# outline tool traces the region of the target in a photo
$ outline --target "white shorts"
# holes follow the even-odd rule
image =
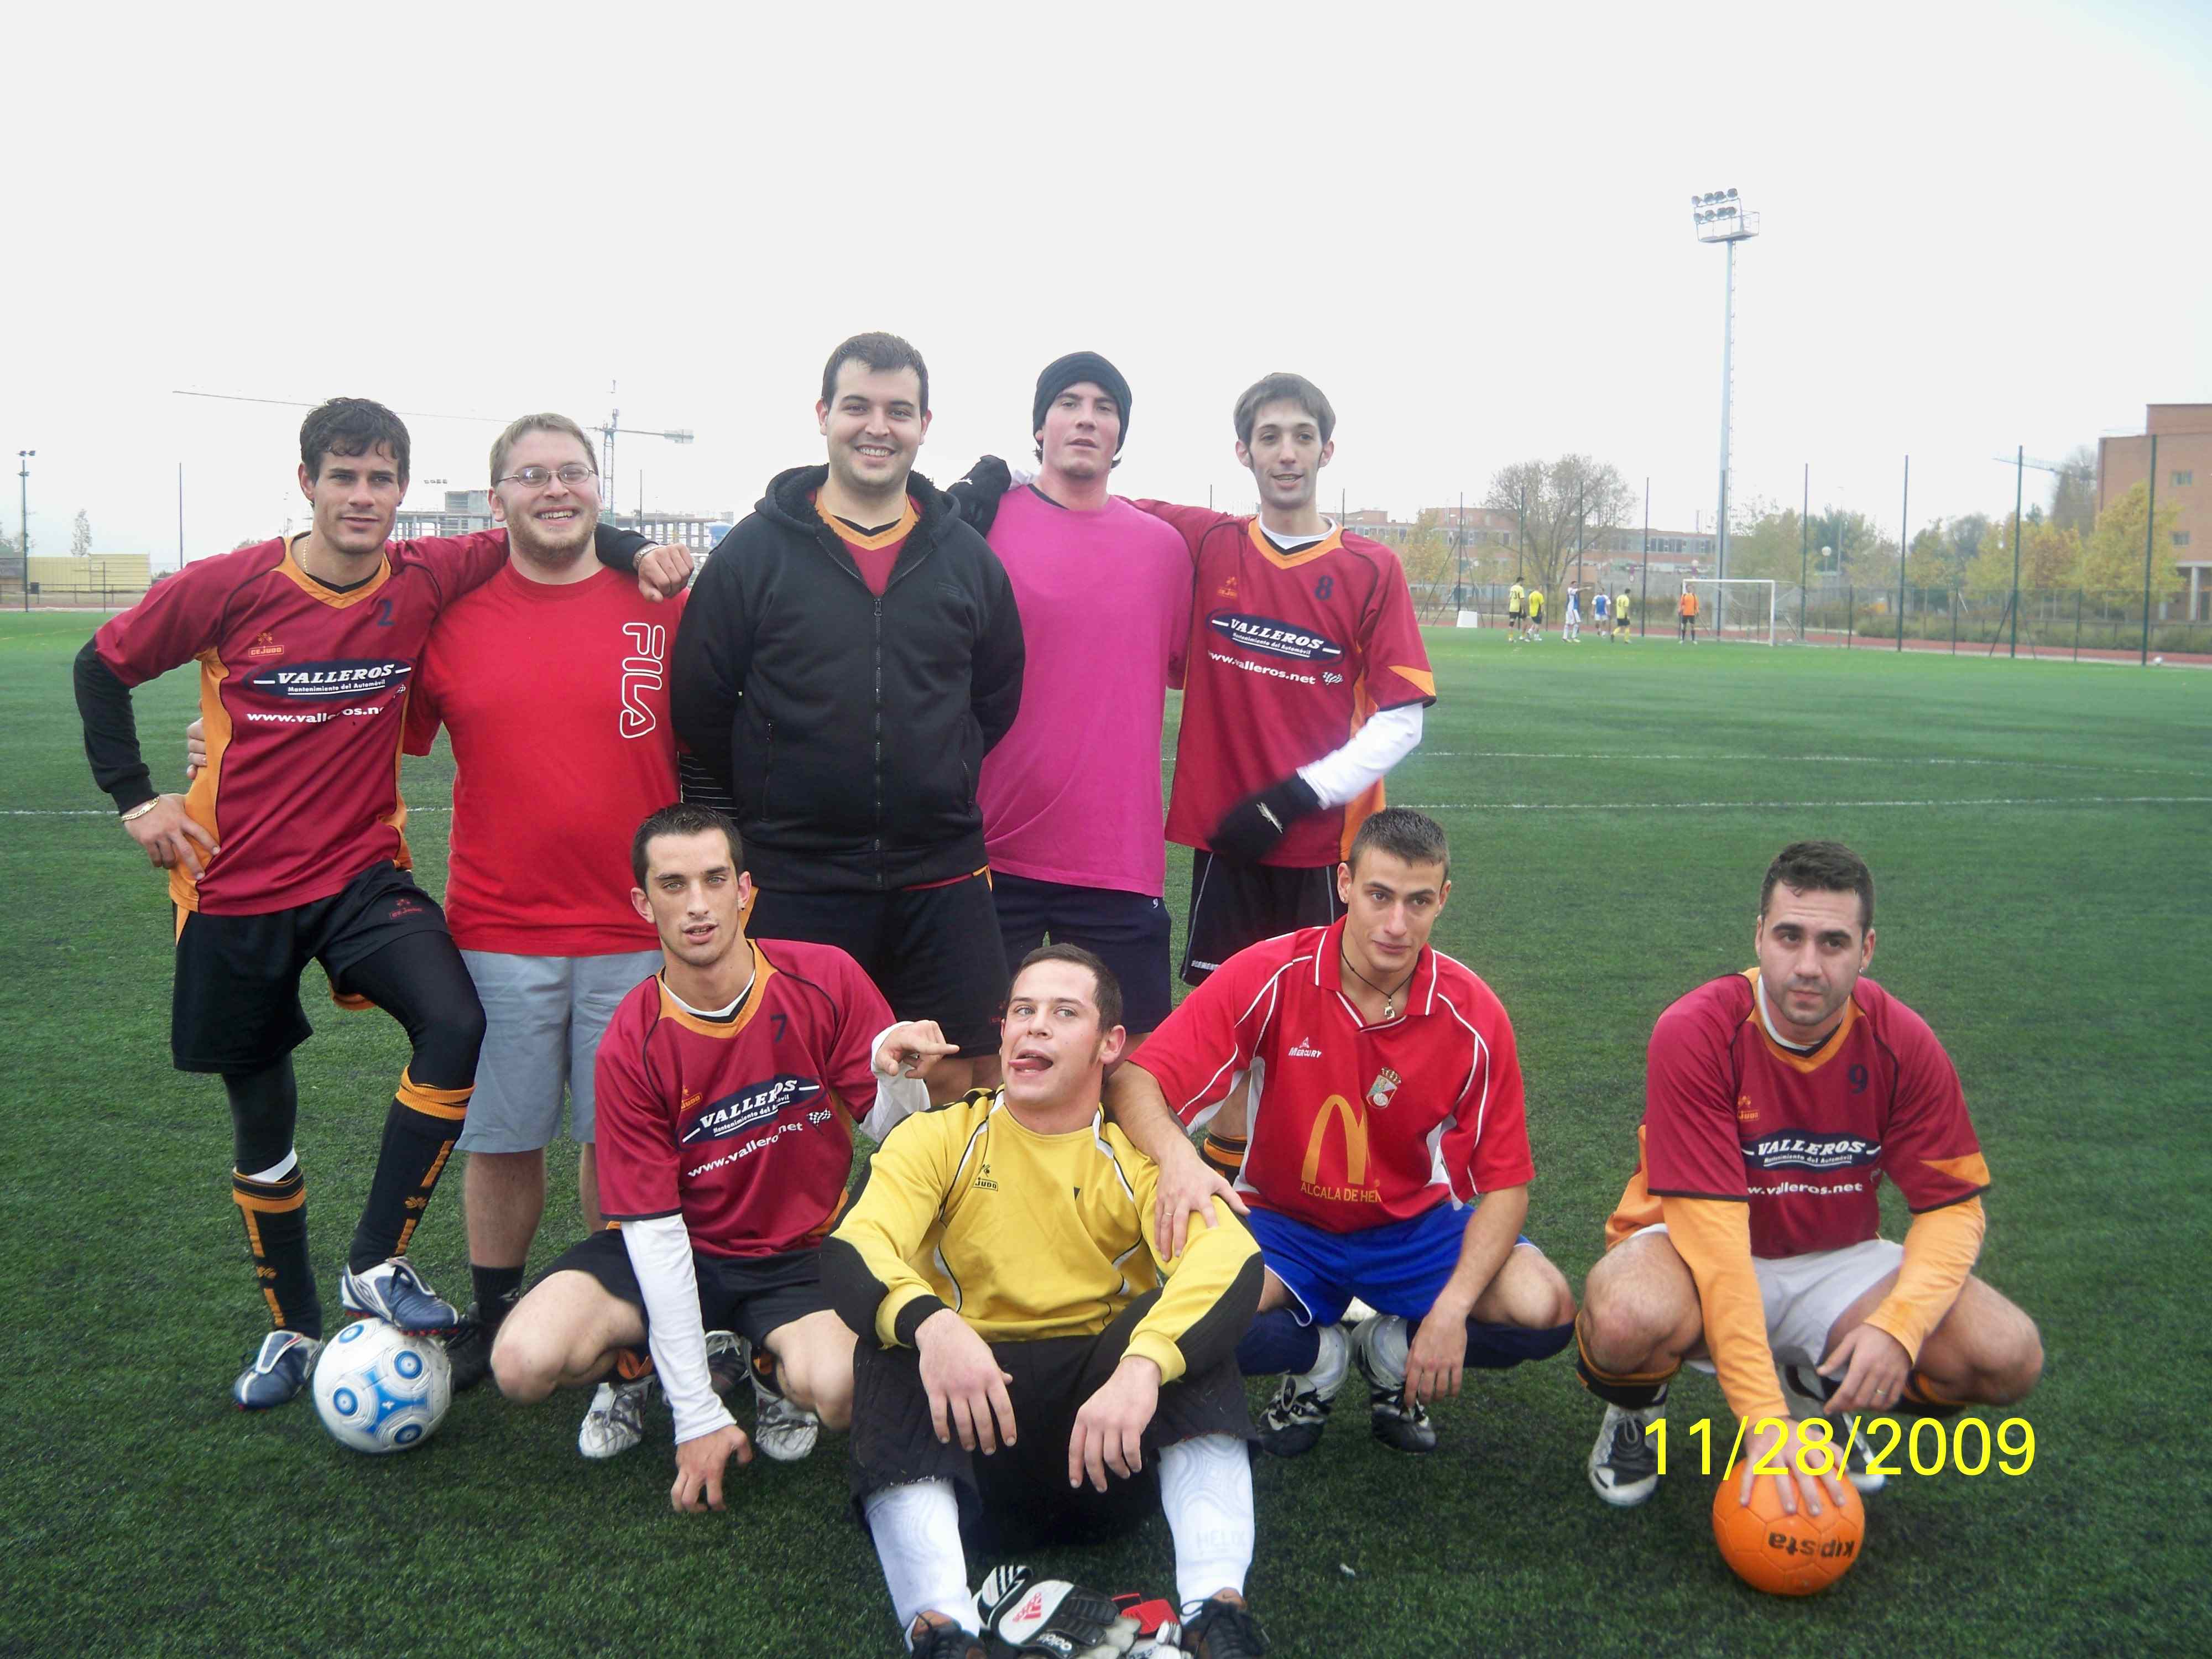
[[[1898,1268],[1904,1255],[1901,1244],[1877,1238],[1838,1249],[1782,1258],[1753,1258],[1765,1317],[1768,1342],[1778,1364],[1817,1366],[1826,1355],[1828,1333],[1839,1317],[1869,1288]],[[1688,1363],[1709,1375],[1716,1370],[1710,1359],[1694,1359]],[[1668,1232],[1662,1222],[1641,1229],[1638,1234]]]
[[[594,1140],[593,1079],[598,1042],[628,993],[661,968],[659,951],[571,957],[517,955],[465,950],[461,952],[485,1012],[486,1027],[472,1095],[458,1146],[463,1152],[534,1152],[550,1145],[558,1133],[564,1091],[570,1103],[570,1136],[580,1146]]]

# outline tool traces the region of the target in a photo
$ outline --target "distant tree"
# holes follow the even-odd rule
[[[2105,507],[2084,546],[2079,578],[2081,585],[2091,590],[2121,594],[2141,592],[2145,576],[2146,524],[2148,509],[2147,486],[2139,483]],[[2179,520],[2179,509],[2169,501],[2159,507],[2156,526],[2150,538],[2153,592],[2168,593],[2181,581],[2171,536]]]
[[[1728,575],[1731,578],[1765,579],[1796,584],[1806,564],[1799,513],[1794,508],[1778,508],[1769,501],[1749,500],[1731,527],[1729,546]],[[1820,544],[1816,533],[1812,546],[1815,553]]]
[[[2083,553],[2082,537],[2075,530],[2049,523],[2038,515],[2028,515],[2022,527],[2018,580],[2022,590],[2030,592],[2078,586]],[[1976,555],[1963,571],[1963,586],[1975,595],[1995,595],[2009,592],[2014,577],[2012,522],[2009,515],[1992,522],[1978,545]]]
[[[2060,463],[2067,471],[2052,476],[2048,516],[2049,521],[2087,537],[2092,533],[2096,518],[2095,500],[2099,457],[2095,446],[2077,444]]]
[[[1413,532],[1398,551],[1418,606],[1425,611],[1445,601],[1449,594],[1438,594],[1437,588],[1448,589],[1455,579],[1455,563],[1450,532],[1443,526],[1441,511],[1428,508],[1420,512]]]
[[[71,540],[71,556],[80,557],[89,556],[92,545],[92,533],[87,510],[80,507],[73,521]]]
[[[1896,574],[1897,544],[1884,535],[1874,520],[1855,510],[1827,507],[1813,517],[1811,539],[1815,577],[1826,571],[1855,586],[1866,586],[1893,583]],[[1831,550],[1832,556],[1823,562],[1820,554],[1823,546]]]
[[[1550,461],[1532,459],[1504,466],[1494,474],[1485,504],[1495,509],[1518,513],[1526,502],[1525,556],[1520,569],[1525,582],[1542,587],[1556,600],[1573,563],[1579,535],[1587,559],[1603,561],[1595,550],[1606,532],[1631,523],[1637,499],[1613,465],[1571,453]]]

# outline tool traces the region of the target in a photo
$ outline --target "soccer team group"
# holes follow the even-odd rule
[[[968,1556],[1114,1533],[1163,1510],[1175,1540],[1176,1645],[1211,1659],[1266,1650],[1243,1592],[1256,1538],[1248,1447],[1306,1452],[1356,1368],[1376,1437],[1408,1454],[1436,1446],[1428,1406],[1477,1370],[1538,1361],[1565,1350],[1605,1412],[1587,1474],[1607,1503],[1641,1503],[1659,1479],[1650,1431],[1682,1364],[1711,1369],[1790,1504],[1841,1500],[1812,1426],[1829,1417],[2020,1400],[2042,1364],[2033,1322],[1974,1274],[1988,1175],[1952,1064],[1923,1021],[1872,981],[1874,883],[1847,848],[1804,842],[1774,857],[1758,890],[1753,967],[1683,994],[1653,1031],[1638,1160],[1581,1302],[1524,1231],[1532,1168],[1513,1027],[1484,980],[1428,943],[1452,885],[1443,830],[1381,799],[1384,775],[1418,745],[1435,684],[1399,561],[1318,512],[1336,417],[1310,381],[1272,374],[1236,400],[1235,442],[1261,505],[1244,517],[1113,495],[1133,396],[1118,369],[1087,351],[1047,365],[1036,386],[1034,478],[988,458],[944,492],[912,471],[930,420],[927,368],[904,340],[864,333],[830,354],[816,407],[827,464],[784,471],[706,562],[599,522],[593,451],[567,418],[525,416],[491,449],[492,532],[392,543],[410,452],[402,422],[369,400],[333,399],[303,422],[298,475],[312,529],[192,562],[96,632],[74,671],[91,768],[174,901],[173,1063],[222,1077],[234,1124],[233,1193],[273,1328],[232,1386],[241,1407],[277,1407],[305,1386],[324,1331],[295,1125],[303,969],[319,960],[338,1004],[385,1009],[410,1042],[338,1286],[346,1312],[443,1336],[456,1379],[525,1400],[591,1386],[579,1449],[601,1458],[639,1444],[655,1390],[674,1419],[677,1508],[721,1508],[729,1458],[807,1456],[823,1427],[847,1432],[852,1493],[912,1652],[1112,1651],[1133,1639],[1109,1601],[1012,1572],[971,1592]],[[445,905],[410,879],[398,763],[444,728],[457,766]],[[197,764],[187,794],[157,792],[135,732],[131,689],[188,661],[200,665]],[[409,1261],[408,1241],[453,1151],[462,1151],[472,1303],[459,1311]],[[1182,1004],[1172,1005],[1159,750],[1167,689],[1185,691],[1165,837],[1194,849]],[[525,1285],[564,1103],[588,1234]],[[1876,1188],[1886,1174],[1914,1212],[1902,1243],[1879,1237]],[[1242,1379],[1283,1378],[1255,1425]],[[849,1192],[856,1127],[881,1144]],[[750,1436],[724,1401],[750,1395]]]

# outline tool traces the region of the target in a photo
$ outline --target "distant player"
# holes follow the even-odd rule
[[[635,831],[632,904],[655,924],[665,965],[624,999],[598,1045],[596,1097],[600,1206],[611,1223],[561,1255],[501,1325],[491,1361],[501,1392],[522,1401],[620,1375],[616,1410],[579,1444],[586,1457],[606,1457],[638,1443],[646,1385],[656,1377],[674,1415],[678,1470],[671,1502],[678,1510],[720,1509],[726,1459],[750,1462],[754,1447],[720,1401],[709,1363],[720,1359],[728,1386],[746,1375],[811,1419],[785,1414],[781,1444],[762,1423],[762,1449],[786,1462],[811,1449],[816,1423],[842,1430],[849,1420],[853,1341],[821,1285],[819,1245],[843,1208],[856,1117],[877,1137],[927,1100],[923,1085],[893,1074],[952,1052],[933,1023],[895,1024],[881,994],[848,955],[832,947],[747,939],[744,915],[754,891],[728,820],[704,807],[678,804],[654,812]]]
[[[1607,1253],[1589,1275],[1579,1329],[1583,1382],[1607,1405],[1588,1474],[1601,1498],[1617,1506],[1640,1504],[1656,1489],[1658,1459],[1647,1437],[1682,1362],[1717,1370],[1729,1407],[1746,1425],[1745,1499],[1759,1456],[1782,1442],[1786,1468],[1814,1441],[1804,1419],[1819,1413],[1947,1414],[1965,1401],[2009,1406],[2034,1388],[2043,1360],[2035,1324],[1972,1273],[1985,1226],[1981,1195],[1990,1180],[1951,1060],[1921,1018],[1862,974],[1875,953],[1873,878],[1860,858],[1834,842],[1787,846],[1766,870],[1755,927],[1756,967],[1700,986],[1663,1012],[1651,1035],[1638,1166],[1607,1228]],[[1915,1214],[1902,1245],[1879,1237],[1878,1188],[1887,1174]],[[1804,1475],[1778,1481],[1784,1508],[1840,1497],[1840,1487]],[[1794,1413],[1776,1374],[1778,1362],[1805,1403]]]
[[[308,1248],[304,1176],[293,1142],[298,1097],[290,1054],[311,1033],[297,990],[307,962],[319,960],[342,1003],[383,1007],[406,1028],[412,1051],[386,1115],[381,1146],[339,1285],[344,1308],[417,1332],[451,1329],[459,1315],[422,1281],[404,1254],[459,1133],[472,1090],[484,1015],[437,903],[412,882],[397,775],[407,689],[428,631],[443,608],[499,572],[508,554],[504,532],[391,544],[386,541],[408,483],[410,435],[392,412],[367,399],[336,398],[313,410],[301,426],[298,485],[313,511],[309,532],[194,562],[97,631],[76,661],[77,697],[95,781],[114,798],[126,830],[169,877],[177,926],[171,1050],[179,1069],[222,1075],[234,1126],[233,1192],[274,1328],[233,1385],[233,1399],[248,1410],[283,1404],[304,1386],[324,1326]],[[130,689],[196,659],[212,755],[184,798],[155,792],[134,732]],[[602,531],[597,545],[607,562],[634,562],[644,538]]]
[[[1598,636],[1603,639],[1610,639],[1607,627],[1609,612],[1609,597],[1601,586],[1592,594],[1592,617]]]
[[[1249,1148],[1236,1182],[1267,1267],[1260,1314],[1237,1353],[1246,1375],[1286,1374],[1261,1425],[1262,1443],[1277,1455],[1297,1456],[1317,1443],[1348,1370],[1356,1364],[1368,1387],[1371,1432],[1390,1448],[1421,1454],[1437,1443],[1425,1403],[1459,1390],[1465,1367],[1502,1369],[1558,1352],[1571,1339],[1574,1301],[1563,1276],[1522,1233],[1533,1172],[1514,1031],[1501,1003],[1479,976],[1427,942],[1449,894],[1449,854],[1442,828],[1420,812],[1394,807],[1365,820],[1338,876],[1348,913],[1334,925],[1281,936],[1246,949],[1190,995],[1109,1086],[1117,1119],[1147,1146],[1170,1109],[1182,1122],[1202,1121],[1243,1074],[1259,1077]],[[1378,1310],[1351,1333],[1340,1323],[1355,1297]],[[1181,1210],[1162,1224],[1179,1231]]]
[[[1528,591],[1527,600],[1528,638],[1533,642],[1540,641],[1542,636],[1541,626],[1545,604],[1545,596],[1540,587],[1533,587]]]
[[[1383,802],[1383,777],[1418,746],[1436,686],[1401,561],[1390,549],[1334,526],[1317,507],[1319,472],[1334,458],[1334,410],[1319,388],[1297,374],[1273,374],[1245,390],[1233,409],[1238,460],[1253,472],[1261,509],[1255,517],[1139,501],[1183,533],[1196,565],[1196,600],[1166,837],[1194,849],[1183,979],[1197,986],[1232,954],[1257,940],[1330,921],[1340,913],[1336,868],[1359,824]],[[1242,1093],[1220,1113],[1206,1155],[1226,1177],[1242,1159],[1244,1122]]]
[[[1632,602],[1632,595],[1629,588],[1624,586],[1615,604],[1613,613],[1615,638],[1630,637]]]
[[[982,1659],[967,1570],[963,1523],[981,1552],[1124,1536],[1157,1508],[1164,1511],[1174,1541],[1182,1649],[1210,1659],[1265,1651],[1242,1594],[1255,1540],[1247,1408],[1233,1354],[1260,1293],[1261,1265],[1250,1237],[1219,1204],[1176,1254],[1157,1222],[1156,1169],[1100,1111],[1102,1073],[1122,1051],[1119,989],[1108,967],[1079,947],[1048,945],[1026,958],[1014,981],[1001,1036],[1001,1085],[902,1123],[876,1152],[857,1199],[823,1249],[824,1268],[842,1316],[857,1334],[852,1447],[854,1505],[871,1534],[908,1649],[930,1659]],[[1057,1644],[1022,1652],[1094,1652],[1096,1626]]]
[[[1695,643],[1700,600],[1694,591],[1686,585],[1681,592],[1678,605],[1678,642]]]
[[[1579,642],[1579,632],[1582,623],[1578,585],[1571,582],[1567,587],[1562,627],[1562,638],[1564,642]]]
[[[1522,641],[1525,618],[1526,591],[1521,580],[1516,578],[1508,593],[1507,626],[1510,641],[1516,644]]]

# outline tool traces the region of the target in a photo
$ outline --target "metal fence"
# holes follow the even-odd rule
[[[109,586],[94,583],[69,585],[37,581],[30,583],[27,605],[23,584],[19,580],[0,580],[0,611],[48,609],[122,611],[138,602],[149,591],[143,585]]]

